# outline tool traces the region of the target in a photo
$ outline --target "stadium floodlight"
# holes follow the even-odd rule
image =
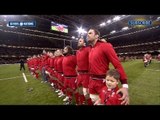
[[[120,20],[121,17],[119,16],[115,16],[113,19],[113,21],[117,21]]]
[[[72,39],[75,39],[75,36],[72,36]]]
[[[78,40],[78,38],[75,39]]]
[[[126,27],[124,27],[122,28],[123,32],[124,30],[128,30],[130,28]]]
[[[77,30],[79,34],[83,34],[88,32],[86,31],[81,27],[79,28],[77,29],[79,30]]]
[[[3,18],[9,18],[14,17],[19,15],[2,15]]]
[[[157,17],[156,21],[159,21],[160,19],[160,17]]]
[[[101,27],[106,25],[106,23],[104,22],[100,24]]]
[[[125,17],[127,15],[122,15],[122,17]]]
[[[107,22],[108,24],[111,23],[111,20],[108,20]]]
[[[114,30],[109,33],[112,34],[116,32],[115,30]]]

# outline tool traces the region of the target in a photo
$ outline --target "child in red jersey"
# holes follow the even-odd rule
[[[116,94],[117,90],[119,89],[118,87],[118,83],[120,76],[120,75],[116,69],[113,69],[108,71],[105,79],[106,85],[106,86],[102,88],[100,93],[99,98],[95,103],[94,105],[121,105],[121,102],[123,102],[118,99],[122,97],[121,96],[120,94]]]

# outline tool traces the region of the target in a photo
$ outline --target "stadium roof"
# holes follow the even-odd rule
[[[131,20],[149,20],[154,21],[152,20],[157,20],[160,15],[5,15],[0,15],[0,19],[1,21],[5,20],[5,22],[7,22],[13,20],[35,20],[37,23],[37,27],[33,29],[51,32],[54,32],[50,30],[51,21],[58,22],[58,23],[68,25],[69,29],[69,35],[72,36],[77,34],[76,32],[77,28],[81,27],[87,30],[88,29],[91,27],[94,27],[99,29],[101,33],[101,36],[108,35],[114,30],[117,32],[117,31],[121,31],[123,27],[127,27],[125,26],[132,27],[128,25],[128,21]],[[146,26],[149,27],[151,26]]]
[[[50,37],[54,37],[54,39],[62,38],[62,40],[64,39],[69,41],[70,40],[74,38],[76,39],[80,37],[77,31],[77,29],[81,27],[82,28],[87,31],[90,27],[92,27],[96,28],[100,31],[101,35],[101,38],[105,38],[109,40],[112,39],[123,39],[120,37],[135,34],[133,39],[139,39],[147,35],[145,31],[151,31],[148,33],[152,34],[153,40],[156,35],[151,33],[154,33],[155,31],[156,30],[160,32],[160,29],[156,29],[160,27],[160,15],[0,15],[0,25],[4,27],[11,30],[11,29],[6,27],[8,23],[10,21],[19,21],[23,20],[28,21],[26,20],[33,21],[31,20],[36,21],[36,27],[24,28],[23,27],[16,29],[14,29],[14,31],[18,31],[38,35],[45,35],[50,38]],[[51,31],[51,21],[66,25],[68,26],[68,33],[64,33],[53,31]],[[135,20],[148,21],[152,21],[151,25],[140,25],[136,26],[132,25],[129,25],[129,21],[137,21]],[[129,39],[132,37],[128,37],[125,39]],[[138,36],[137,33],[141,33]],[[49,33],[53,33],[52,35]]]

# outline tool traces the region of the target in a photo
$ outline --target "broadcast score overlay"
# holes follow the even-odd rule
[[[9,21],[8,24],[9,26],[14,27],[36,27],[36,21]]]

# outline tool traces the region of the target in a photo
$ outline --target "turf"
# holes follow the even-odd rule
[[[63,105],[63,101],[61,100],[64,98],[58,98],[57,93],[55,93],[51,86],[47,83],[41,83],[41,80],[36,79],[31,76],[27,69],[26,68],[25,74],[27,78],[28,82],[26,83],[24,80],[22,74],[24,72],[19,70],[19,65],[17,64],[13,64],[9,65],[0,65],[0,105]],[[121,62],[124,68],[128,78],[129,90],[130,101],[130,105],[160,105],[160,62],[153,60],[151,64],[145,68],[143,65],[143,61],[141,60],[137,60],[133,61]],[[113,68],[112,64],[110,67]],[[12,79],[7,79],[7,78],[11,78]]]

